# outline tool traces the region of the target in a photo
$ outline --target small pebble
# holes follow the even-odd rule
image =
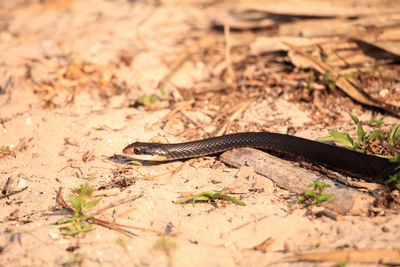
[[[32,124],[32,120],[29,116],[27,119],[26,117],[25,124],[26,125],[28,126]]]
[[[49,236],[53,239],[58,239],[59,238],[59,234],[56,232],[52,230],[49,230],[48,235],[49,233]]]
[[[20,189],[24,188],[26,185],[26,180],[21,178],[21,179],[18,180],[17,184],[17,188]]]

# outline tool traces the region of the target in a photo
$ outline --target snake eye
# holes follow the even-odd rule
[[[139,147],[135,147],[133,148],[134,154],[141,154],[142,153],[142,149]]]

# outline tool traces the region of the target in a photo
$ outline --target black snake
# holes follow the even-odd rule
[[[153,161],[167,161],[190,158],[214,154],[235,148],[248,147],[268,150],[270,151],[283,153],[300,157],[307,161],[324,165],[332,169],[340,171],[347,174],[359,177],[371,178],[375,181],[385,181],[388,175],[398,171],[400,165],[381,157],[361,153],[344,148],[320,142],[284,134],[265,132],[246,132],[226,135],[188,142],[171,144],[149,143],[136,142],[126,146],[123,150],[124,155],[134,159]]]

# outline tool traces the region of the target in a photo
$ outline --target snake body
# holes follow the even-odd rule
[[[179,159],[191,158],[213,154],[236,148],[248,147],[262,149],[300,157],[307,161],[324,165],[332,169],[337,170],[353,176],[369,178],[382,181],[390,174],[394,173],[400,166],[384,158],[361,153],[344,148],[299,137],[277,133],[265,132],[248,132],[232,134],[195,141],[171,144],[149,143],[136,142],[129,145],[123,149],[123,153],[129,157],[141,160],[162,161],[169,161]]]

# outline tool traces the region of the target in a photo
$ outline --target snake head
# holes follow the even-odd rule
[[[123,150],[123,154],[129,157],[130,157],[141,160],[158,161],[162,161],[166,160],[166,157],[168,153],[168,151],[162,148],[160,143],[150,143],[136,142],[126,146]]]

